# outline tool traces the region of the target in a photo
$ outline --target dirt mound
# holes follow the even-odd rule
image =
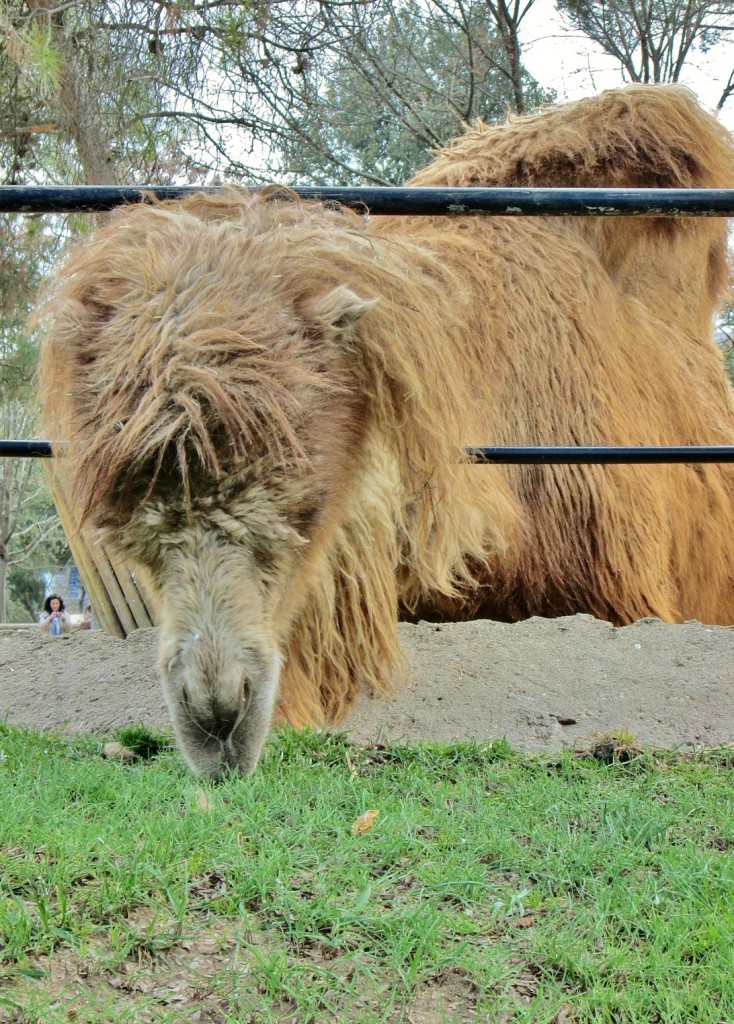
[[[411,740],[506,737],[518,749],[551,751],[612,731],[630,731],[638,744],[671,748],[734,743],[734,627],[709,627],[696,622],[672,626],[649,618],[620,629],[584,615],[549,620],[537,618],[514,624],[479,621],[470,623],[401,625],[401,638],[414,670],[410,684],[390,702],[363,701],[345,724],[356,740],[407,738]],[[169,723],[156,672],[157,630],[136,631],[125,642],[95,631],[52,639],[32,630],[0,633],[0,716],[9,722],[37,728],[104,731],[136,722],[163,728]]]

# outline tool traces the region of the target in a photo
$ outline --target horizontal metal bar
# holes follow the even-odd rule
[[[734,189],[584,189],[562,188],[433,188],[292,186],[291,190],[302,197],[341,204],[362,211],[385,215],[485,214],[499,216],[734,216]],[[138,202],[147,194],[163,199],[176,199],[203,189],[199,186],[137,186],[0,186],[0,212],[27,213],[98,212],[126,203]],[[221,189],[213,187],[206,191],[216,192]]]
[[[42,440],[0,440],[0,457],[35,458],[51,458],[53,454],[50,442]]]
[[[492,447],[482,446],[465,449],[473,462],[483,464],[491,463],[512,464],[634,464],[657,463],[717,463],[734,462],[734,446],[624,447],[583,446],[563,447]]]
[[[598,464],[695,463],[734,462],[734,446],[623,447],[575,446],[536,447],[506,446],[479,446],[466,448],[471,461],[478,464]],[[53,456],[51,443],[43,440],[0,440],[0,457],[16,457],[49,458]]]

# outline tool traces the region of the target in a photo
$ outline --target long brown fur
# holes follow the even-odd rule
[[[70,255],[47,294],[42,314],[48,324],[41,364],[41,396],[48,430],[70,444],[69,465],[84,516],[164,583],[166,550],[206,531],[249,548],[273,592],[271,615],[283,659],[280,710],[293,724],[339,720],[362,691],[389,691],[400,656],[396,630],[399,607],[420,614],[514,618],[587,612],[620,624],[651,614],[670,621],[734,622],[734,469],[726,466],[478,467],[466,465],[463,446],[477,444],[734,444],[734,402],[712,334],[712,319],[727,282],[724,220],[405,218],[362,223],[356,215],[304,202],[267,201],[234,190],[126,209]],[[472,128],[415,179],[415,184],[733,187],[734,152],[725,131],[682,88],[637,86],[516,120],[505,126]],[[323,497],[316,519],[308,519],[315,495]]]

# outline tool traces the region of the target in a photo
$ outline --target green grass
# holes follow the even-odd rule
[[[511,752],[505,744],[396,746],[361,750],[342,737],[285,732],[271,740],[254,778],[208,786],[188,775],[176,753],[138,729],[116,737],[142,754],[131,765],[103,759],[99,737],[65,738],[0,726],[0,1022],[172,1022],[447,1021],[587,1022],[595,1024],[722,1024],[734,1020],[734,753],[722,751],[686,757],[625,754],[624,763],[587,757],[531,758]],[[372,807],[381,813],[371,832],[357,839],[350,828],[358,816]]]

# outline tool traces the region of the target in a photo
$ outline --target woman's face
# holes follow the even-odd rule
[[[58,612],[60,609],[60,601],[57,597],[50,600],[50,607],[52,612]]]

